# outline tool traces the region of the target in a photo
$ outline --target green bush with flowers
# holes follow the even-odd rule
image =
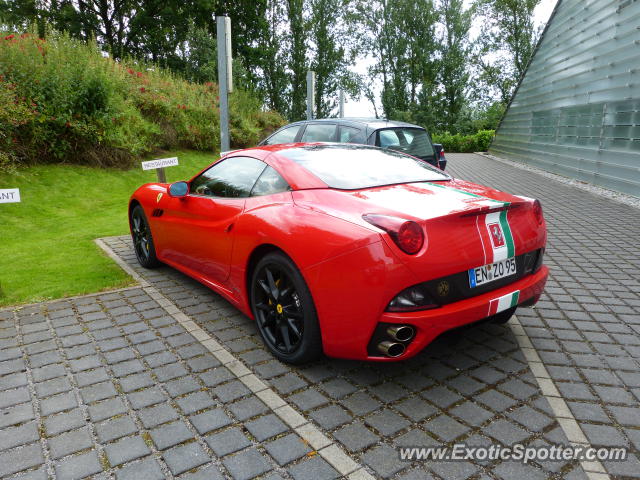
[[[22,163],[73,163],[103,166],[130,166],[134,158],[161,149],[187,148],[206,151],[216,149],[219,144],[219,101],[217,84],[192,84],[157,66],[134,61],[116,62],[104,56],[93,41],[87,44],[52,31],[44,40],[30,34],[1,34],[0,39],[0,169],[9,170]],[[230,97],[230,128],[232,147],[239,148],[253,145],[269,132],[284,124],[285,120],[278,113],[262,111],[260,101],[243,91],[235,91]]]

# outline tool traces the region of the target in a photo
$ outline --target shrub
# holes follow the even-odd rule
[[[493,138],[495,131],[493,130],[481,130],[472,135],[451,134],[447,132],[440,134],[433,134],[432,136],[433,142],[442,144],[446,152],[468,153],[487,150]]]
[[[495,130],[480,130],[475,134],[476,140],[477,151],[482,151],[484,152],[488,150],[489,146],[495,135]]]
[[[157,66],[132,60],[117,62],[102,55],[94,42],[86,44],[54,32],[45,41],[30,34],[0,36],[0,168],[5,169],[20,162],[31,163],[43,162],[52,163],[68,162],[106,166],[129,166],[134,158],[160,148],[165,149],[180,147],[214,151],[219,145],[218,87],[214,83],[198,84],[190,83]],[[278,113],[262,111],[258,101],[245,91],[235,91],[230,98],[230,128],[232,147],[243,147],[253,145],[270,130],[286,123]]]
[[[13,169],[18,163],[19,149],[20,143],[18,137],[21,128],[33,120],[34,115],[33,110],[29,109],[19,98],[15,92],[15,84],[4,81],[4,77],[0,76],[0,171]]]

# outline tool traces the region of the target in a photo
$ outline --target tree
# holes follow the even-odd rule
[[[441,91],[438,112],[438,116],[443,126],[440,130],[447,130],[456,133],[456,124],[461,113],[467,102],[466,92],[469,87],[469,62],[471,51],[469,39],[469,33],[473,18],[473,7],[464,11],[463,0],[441,0],[439,6],[440,21],[442,28],[439,49],[441,55],[438,71],[438,81]]]
[[[189,30],[186,42],[182,47],[182,60],[185,66],[183,74],[189,81],[203,83],[217,80],[217,46],[216,41],[205,28],[201,28],[192,24]]]
[[[349,77],[348,66],[354,62],[355,50],[350,46],[348,14],[349,0],[310,0],[308,7],[310,11],[309,23],[314,57],[311,67],[316,73],[315,108],[316,106],[315,117],[321,118],[330,116],[337,104],[338,89],[348,89]],[[335,13],[340,11],[341,15]]]
[[[0,23],[11,29],[23,31],[36,26],[40,37],[45,36],[47,24],[56,29],[67,31],[79,37],[83,32],[86,39],[90,38],[83,29],[83,17],[74,4],[73,0],[0,0]]]
[[[516,85],[523,75],[535,48],[540,31],[534,27],[533,12],[541,0],[480,0],[479,4],[484,18],[486,27],[481,35],[479,43],[480,48],[476,56],[478,66],[480,70],[480,79],[490,87],[498,91],[501,98],[505,104],[509,102]]]
[[[363,31],[361,45],[375,60],[375,64],[369,69],[370,76],[380,78],[382,85],[381,100],[384,116],[393,117],[415,109],[423,92],[431,91],[435,82],[436,72],[434,55],[436,14],[431,0],[377,0],[371,1],[361,0],[356,3],[356,9]]]
[[[284,114],[288,111],[286,92],[288,81],[286,70],[286,59],[281,47],[285,40],[284,29],[285,16],[284,7],[279,0],[269,0],[266,12],[267,24],[268,28],[265,34],[257,39],[257,44],[265,59],[261,68],[261,76],[258,87],[263,93],[266,105],[270,108]]]
[[[262,39],[269,37],[271,16],[269,11],[274,3],[283,3],[272,0],[192,0],[194,4],[193,20],[196,25],[207,30],[212,38],[216,38],[215,14],[226,14],[231,18],[232,28],[232,53],[234,58],[239,60],[247,74],[247,82],[259,91],[266,64],[273,60],[273,52],[264,52]]]
[[[307,47],[305,37],[306,23],[304,17],[304,7],[303,0],[286,0],[289,29],[288,39],[289,43],[288,47],[290,52],[288,62],[288,67],[290,79],[290,99],[288,115],[289,120],[299,120],[305,118],[306,78],[306,73],[307,69],[306,56]]]

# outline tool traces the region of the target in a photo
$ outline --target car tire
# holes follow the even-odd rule
[[[499,324],[505,324],[509,321],[516,311],[517,307],[512,307],[508,309],[498,313],[492,316],[491,319],[492,323]]]
[[[137,260],[142,267],[150,269],[158,267],[162,264],[157,258],[150,227],[143,209],[139,204],[132,209],[130,217],[130,226],[133,245]]]
[[[253,271],[250,287],[250,305],[261,336],[268,349],[281,361],[292,364],[302,364],[318,359],[322,354],[322,345],[320,329],[313,299],[304,279],[295,264],[285,254],[273,252],[264,256],[257,264]]]

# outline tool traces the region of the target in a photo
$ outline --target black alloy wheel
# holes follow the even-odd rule
[[[309,291],[300,273],[293,262],[282,253],[271,253],[262,258],[254,270],[251,283],[251,306],[261,335],[266,345],[276,357],[285,362],[295,364],[304,363],[318,358],[322,352],[321,339],[315,308]]]
[[[162,263],[157,259],[152,236],[150,228],[143,209],[139,204],[131,211],[130,224],[131,232],[134,248],[138,262],[145,268],[155,268]]]

